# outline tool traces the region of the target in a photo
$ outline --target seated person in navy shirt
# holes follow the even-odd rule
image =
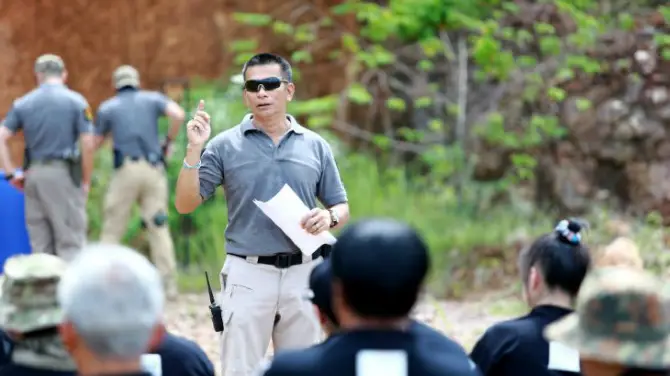
[[[314,268],[309,277],[310,299],[313,304],[322,327],[328,338],[337,334],[339,327],[339,323],[333,311],[332,304],[332,269],[330,260],[327,260]],[[445,351],[449,351],[459,353],[465,353],[462,347],[458,344],[431,327],[419,321],[410,318],[409,331],[416,334],[423,341],[435,341],[440,345],[445,346]],[[476,367],[473,362],[471,367]]]
[[[487,330],[474,347],[470,356],[485,376],[509,376],[530,375],[535,376],[580,375],[578,355],[574,350],[556,342],[549,342],[542,337],[545,327],[571,313],[574,302],[580,287],[591,265],[591,259],[587,247],[582,244],[580,231],[582,227],[577,221],[564,220],[559,223],[554,232],[541,236],[528,248],[522,251],[519,257],[519,266],[523,284],[524,299],[531,308],[530,313],[517,319],[498,323]]]
[[[339,330],[326,341],[309,349],[280,352],[261,374],[267,376],[299,375],[348,376],[371,374],[422,376],[469,376],[478,374],[462,348],[438,333],[427,335],[424,329],[411,329],[413,325],[409,315],[417,300],[429,268],[429,255],[425,243],[413,229],[406,225],[393,220],[373,219],[359,222],[345,229],[334,247],[326,268],[331,268],[332,304],[334,316],[339,323]]]

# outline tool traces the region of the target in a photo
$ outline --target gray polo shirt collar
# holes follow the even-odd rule
[[[253,115],[249,114],[244,117],[244,118],[240,126],[242,131],[245,135],[250,131],[258,130],[253,124]],[[289,121],[291,126],[289,130],[294,132],[298,134],[302,134],[305,132],[305,128],[298,123],[293,116],[287,114],[287,118]]]

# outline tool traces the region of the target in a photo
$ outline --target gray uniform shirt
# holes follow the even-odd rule
[[[203,199],[208,199],[219,185],[223,186],[227,202],[229,219],[225,234],[227,253],[248,256],[262,256],[298,251],[295,245],[253,202],[254,198],[265,202],[272,198],[285,184],[289,185],[309,208],[317,208],[317,198],[327,207],[346,202],[347,196],[330,147],[326,141],[316,133],[301,126],[290,115],[291,128],[276,146],[264,132],[254,128],[251,118],[247,116],[242,123],[219,134],[208,143],[201,158],[201,166],[199,171],[200,193]]]
[[[14,102],[4,122],[5,126],[14,133],[23,128],[26,147],[30,160],[60,159],[64,157],[67,152],[73,152],[77,144],[80,134],[93,132],[93,127],[90,116],[89,104],[82,95],[61,84],[43,84]]]
[[[111,132],[115,149],[126,157],[147,157],[152,153],[161,156],[161,147],[158,135],[158,121],[165,113],[166,106],[169,102],[168,97],[158,92],[129,89],[123,89],[115,96],[102,103],[98,110],[96,118],[96,134],[106,136]]]

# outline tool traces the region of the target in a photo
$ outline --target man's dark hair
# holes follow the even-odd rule
[[[344,302],[357,314],[367,318],[390,319],[407,317],[417,301],[424,280],[428,272],[430,261],[426,244],[417,232],[405,223],[389,219],[372,219],[361,221],[346,228],[342,233],[332,251],[331,259],[334,280],[341,284]]]
[[[246,81],[246,75],[248,68],[255,66],[259,66],[276,64],[280,66],[282,74],[282,78],[286,79],[288,82],[292,82],[292,69],[290,63],[285,59],[281,56],[269,53],[260,53],[250,58],[244,65],[242,72],[243,77]]]

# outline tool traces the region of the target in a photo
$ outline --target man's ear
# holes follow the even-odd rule
[[[294,83],[288,83],[287,86],[287,101],[292,101],[293,98],[295,93],[295,87]]]
[[[156,325],[150,339],[148,351],[150,352],[155,350],[159,347],[163,340],[165,335],[166,335],[167,331],[164,324],[162,323],[157,325]]]

